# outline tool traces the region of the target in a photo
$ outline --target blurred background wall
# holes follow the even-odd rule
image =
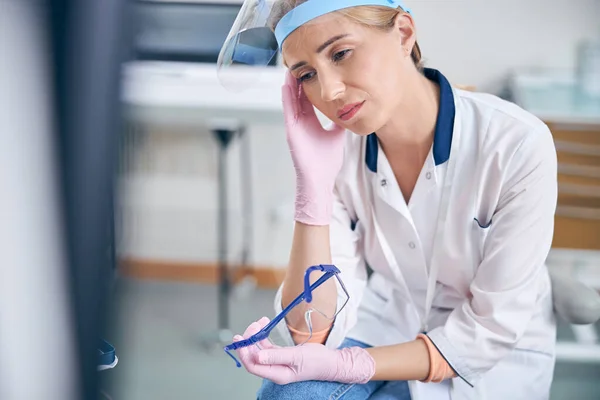
[[[567,4],[557,0],[490,0],[406,1],[414,9],[419,39],[426,61],[442,70],[451,81],[475,85],[479,90],[491,92],[499,91],[507,75],[520,68],[575,68],[576,48],[581,41],[600,35],[598,0],[577,0]]]

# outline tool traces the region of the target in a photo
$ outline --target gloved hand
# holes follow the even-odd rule
[[[270,380],[279,385],[308,380],[331,381],[346,383],[366,383],[372,378],[375,372],[375,361],[367,351],[359,347],[353,347],[336,350],[326,348],[324,345],[309,343],[300,346],[290,347],[280,347],[272,345],[267,339],[256,346],[245,347],[237,351],[242,363],[249,372],[260,377]],[[255,334],[269,322],[268,318],[264,317],[258,321],[251,324],[246,331],[243,338],[247,338]],[[237,335],[233,341],[243,340],[241,336]]]
[[[295,220],[310,225],[328,225],[331,219],[333,198],[333,190],[336,177],[341,168],[343,160],[344,129],[336,124],[329,130],[323,128],[312,105],[302,90],[297,79],[287,70],[285,82],[282,88],[282,97],[287,140],[296,173]]]

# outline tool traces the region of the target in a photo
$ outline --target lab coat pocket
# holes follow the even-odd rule
[[[473,254],[474,259],[476,266],[483,260],[484,256],[484,251],[485,241],[490,230],[492,223],[491,218],[489,221],[475,217],[472,224],[472,232]]]
[[[491,226],[492,221],[491,219],[487,222],[484,221],[486,220],[481,221],[477,218],[475,216],[474,220],[481,229],[486,230]]]

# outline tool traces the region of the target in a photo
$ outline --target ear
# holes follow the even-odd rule
[[[401,43],[404,50],[406,56],[410,56],[416,41],[416,30],[413,18],[409,13],[400,12],[396,17],[394,23],[396,32],[400,33]]]

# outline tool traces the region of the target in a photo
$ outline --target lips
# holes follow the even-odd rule
[[[348,120],[354,116],[357,113],[364,103],[364,100],[363,102],[359,102],[346,105],[342,108],[337,111],[337,116],[342,120]]]

